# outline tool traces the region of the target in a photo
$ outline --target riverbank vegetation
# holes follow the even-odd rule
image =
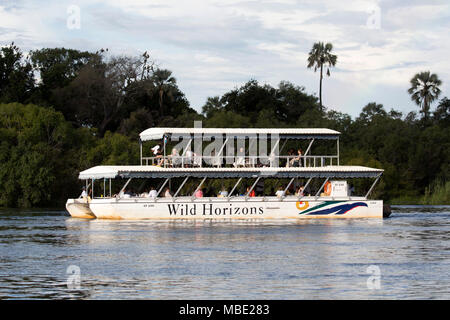
[[[445,97],[438,100],[440,81],[435,74],[424,72],[411,79],[411,88],[406,87],[409,79],[405,79],[405,90],[409,90],[413,100],[419,107],[419,111],[405,114],[375,102],[368,102],[354,120],[349,115],[322,106],[317,97],[306,92],[305,88],[283,80],[275,87],[252,80],[220,96],[209,97],[199,113],[191,107],[183,92],[178,88],[175,74],[154,64],[148,53],[136,57],[112,56],[105,49],[94,53],[62,48],[51,48],[32,51],[26,57],[15,44],[0,49],[0,191],[0,206],[19,207],[62,205],[68,197],[78,196],[81,184],[77,177],[79,171],[99,164],[138,164],[139,154],[137,139],[140,131],[153,126],[192,127],[194,120],[202,120],[204,127],[323,127],[341,131],[341,164],[375,166],[386,170],[377,188],[377,197],[393,203],[408,199],[409,203],[449,204],[450,158],[450,100]]]

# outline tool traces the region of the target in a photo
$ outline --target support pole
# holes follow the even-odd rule
[[[187,144],[185,148],[184,147],[181,159],[182,163],[182,167],[184,167],[185,163],[185,156],[188,149],[190,149],[191,144],[193,139],[191,137]]]
[[[381,177],[381,173],[380,175],[378,175],[376,179],[365,196],[365,199],[367,199],[367,198],[372,191],[378,181]]]
[[[239,178],[239,179],[235,185],[234,186],[230,193],[229,193],[228,198],[229,200],[235,190],[239,183],[241,182],[242,178]]]
[[[129,183],[132,179],[133,178],[129,178],[128,180],[122,188],[119,193],[119,195],[123,192]]]
[[[143,165],[143,160],[142,158],[143,156],[142,141],[139,137],[140,154],[140,165]]]
[[[304,187],[304,192],[306,192],[306,188],[307,188],[312,179],[313,178],[309,178],[309,180],[307,182]],[[304,196],[305,195],[301,196],[299,194],[297,201],[300,201],[300,198],[301,200]]]
[[[283,193],[283,198],[282,196],[281,201],[284,199],[287,191],[291,185],[295,178],[292,178],[285,189]]]
[[[174,195],[173,198],[177,198],[176,197],[181,190],[184,185],[189,178],[189,176],[187,176],[182,183]]]
[[[247,193],[245,197],[246,201],[248,199],[249,195],[256,185],[260,179],[262,177],[258,177],[251,187]]]
[[[327,182],[328,182],[329,178],[326,178],[326,179],[319,190],[318,191],[315,196],[315,199],[316,201],[321,191]]]
[[[273,159],[271,158],[275,156],[273,154],[275,150],[279,144],[280,140],[280,139],[279,137],[275,144],[273,148],[271,150],[269,159]],[[273,164],[271,160],[270,167],[274,167],[273,166],[272,164]],[[279,154],[278,157],[278,162],[277,162],[279,165]]]
[[[195,194],[201,187],[205,181],[206,179],[206,177],[204,177],[194,192],[191,199],[194,200],[195,198]]]
[[[157,198],[162,191],[164,187],[167,183],[169,180],[169,178],[167,178],[162,185],[159,190],[155,199]]]
[[[223,152],[224,148],[227,143],[229,139],[228,136],[225,140],[218,153],[218,154],[215,156],[219,159]],[[217,167],[220,167],[222,163],[222,161],[219,161],[221,162],[217,164]]]
[[[314,139],[312,139],[309,144],[306,151],[305,152],[303,156],[304,156],[304,167],[306,167],[306,157],[308,154],[314,141],[316,140]]]
[[[340,162],[339,161],[340,156],[339,143],[339,137],[337,140],[337,163],[338,167]]]

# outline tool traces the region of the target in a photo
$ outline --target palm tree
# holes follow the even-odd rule
[[[411,99],[421,108],[420,112],[424,114],[424,119],[427,120],[429,115],[430,109],[430,105],[433,101],[437,99],[441,92],[439,87],[442,83],[436,74],[431,74],[430,71],[425,71],[415,75],[410,81],[412,87],[408,89],[408,93],[411,95]]]
[[[172,72],[168,70],[164,69],[158,69],[154,71],[152,76],[152,80],[155,86],[155,88],[159,96],[159,102],[160,116],[163,116],[164,111],[163,108],[163,98],[165,94],[170,96],[176,84],[176,79],[171,76]]]
[[[335,66],[337,61],[337,56],[331,53],[333,46],[330,42],[325,44],[322,42],[316,42],[313,46],[310,52],[309,51],[308,63],[307,67],[310,68],[314,67],[314,73],[320,68],[320,81],[319,94],[320,108],[323,109],[322,102],[322,89],[323,69],[324,65],[328,64],[327,71],[327,76],[330,76],[330,68]]]

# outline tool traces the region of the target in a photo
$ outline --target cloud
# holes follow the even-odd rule
[[[415,109],[406,92],[410,79],[417,71],[428,70],[437,73],[443,81],[443,94],[449,90],[450,66],[447,57],[449,50],[450,13],[448,1],[407,1],[343,0],[338,2],[321,0],[296,1],[292,0],[264,1],[216,0],[208,1],[140,0],[118,1],[83,0],[45,1],[15,0],[17,1],[0,1],[0,40],[3,46],[14,40],[24,50],[61,46],[93,51],[108,47],[113,54],[138,54],[148,50],[161,67],[172,70],[192,106],[199,110],[209,96],[220,95],[252,78],[276,86],[283,79],[305,87],[311,93],[318,92],[318,74],[306,68],[307,55],[313,43],[319,41],[332,42],[339,61],[330,78],[324,80],[324,101],[326,105],[355,116],[368,101],[382,102],[389,109],[394,106],[404,112]],[[73,4],[79,6],[81,11],[81,29],[71,30],[66,27],[67,7]]]

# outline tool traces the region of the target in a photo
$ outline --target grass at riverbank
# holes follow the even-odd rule
[[[450,181],[445,182],[441,181],[436,181],[425,189],[425,194],[422,196],[404,195],[406,196],[396,197],[389,201],[390,204],[397,205],[450,205]]]
[[[450,204],[450,181],[444,182],[440,181],[436,181],[438,182],[433,183],[430,187],[425,189],[425,194],[422,198],[422,204],[431,205],[446,205]]]

